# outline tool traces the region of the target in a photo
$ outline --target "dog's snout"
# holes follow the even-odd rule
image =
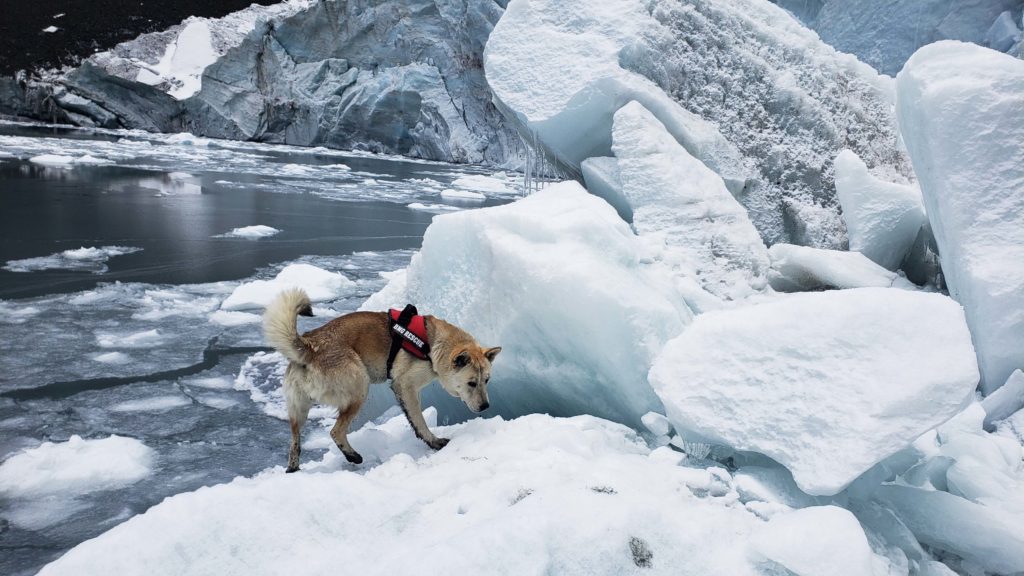
[[[481,404],[480,410],[483,411],[487,410],[489,407],[490,406],[488,402],[483,402],[485,403]]]

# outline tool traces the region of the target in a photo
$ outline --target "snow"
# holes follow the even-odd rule
[[[1024,366],[1024,193],[1024,117],[1019,113],[1024,107],[1024,61],[970,44],[948,41],[928,45],[914,54],[897,78],[897,110],[899,125],[917,173],[950,295],[964,306],[979,358],[983,391],[988,394],[1003,384],[1014,370]]]
[[[280,467],[254,477],[175,496],[74,549],[43,569],[40,574],[154,573],[278,574],[292,570],[298,558],[310,574],[344,570],[367,575],[421,572],[465,574],[504,573],[659,574],[751,576],[760,572],[750,544],[767,525],[754,514],[732,503],[728,471],[685,468],[656,457],[628,428],[588,416],[564,419],[535,414],[513,420],[481,419],[441,429],[452,441],[443,451],[431,452],[413,436],[402,415],[351,433],[350,438],[368,460],[362,468],[353,468],[334,453],[294,474],[285,475]],[[814,541],[837,541],[852,534],[850,525],[834,521],[820,527]],[[863,553],[856,541],[843,549]]]
[[[153,85],[166,82],[173,86],[167,93],[178,100],[184,100],[199,91],[201,87],[201,75],[206,68],[217,60],[220,54],[213,48],[210,30],[205,19],[193,19],[179,32],[176,39],[168,44],[163,56],[157,64],[148,68],[140,68],[137,80],[144,83]]]
[[[874,464],[906,447],[922,433],[952,417],[971,399],[979,376],[962,309],[946,296],[891,289],[865,288],[793,295],[763,304],[701,315],[681,335],[667,344],[650,371],[649,379],[665,406],[666,414],[680,434],[766,455],[789,468],[801,490],[814,495],[835,495]]]
[[[482,193],[469,190],[446,189],[440,192],[441,197],[446,199],[463,200],[469,200],[476,201],[485,200],[486,196]]]
[[[851,148],[874,168],[881,168],[899,181],[912,174],[899,142],[892,110],[892,82],[851,56],[838,53],[780,9],[762,0],[700,0],[685,3],[618,0],[597,3],[584,0],[512,0],[486,43],[484,67],[498,107],[562,169],[577,177],[584,159],[611,156],[613,115],[623,105],[635,100],[648,109],[689,154],[720,175],[729,190],[741,200],[766,243],[787,242],[832,248],[845,246],[832,179],[832,162],[842,148]]]
[[[872,574],[874,557],[866,536],[857,519],[847,510],[834,506],[815,506],[773,516],[752,538],[752,546],[755,552],[767,560],[785,568],[786,572],[801,576],[860,576]]]
[[[464,328],[483,345],[504,347],[495,364],[488,390],[492,410],[506,417],[539,411],[560,415],[593,414],[638,426],[643,414],[660,407],[646,380],[647,369],[664,342],[679,333],[692,316],[667,275],[640,261],[646,248],[609,205],[574,182],[556,183],[512,204],[435,216],[425,235],[421,251],[412,260],[406,274],[398,274],[381,293],[369,299],[361,309],[378,310],[414,302],[422,313],[434,315]],[[443,416],[465,418],[465,410],[439,390],[425,389],[424,402],[438,407]]]
[[[265,307],[283,290],[294,287],[304,289],[312,301],[317,302],[335,299],[351,291],[356,284],[339,272],[333,272],[308,264],[291,264],[282,269],[273,280],[256,280],[237,286],[221,305],[221,309],[231,311]]]
[[[848,230],[850,250],[860,252],[881,266],[890,270],[897,270],[909,253],[922,227],[927,221],[920,191],[916,186],[896,184],[879,179],[872,175],[864,162],[851,151],[843,150],[835,160],[837,194],[843,210],[843,218]]]
[[[100,247],[84,247],[68,250],[48,256],[9,261],[4,264],[3,269],[15,272],[30,272],[55,269],[92,272],[98,274],[105,273],[108,269],[106,263],[110,258],[134,253],[143,250],[139,247],[117,246],[104,246]]]
[[[25,450],[5,460],[0,466],[0,493],[11,498],[37,498],[54,495],[69,496],[101,490],[107,490],[130,485],[146,477],[151,473],[153,454],[151,449],[138,440],[114,435],[100,439],[85,439],[73,434],[66,442],[46,442],[37,447]]]
[[[897,275],[873,262],[860,253],[820,249],[779,243],[767,250],[771,260],[771,268],[768,277],[773,289],[784,292],[792,292],[836,288],[889,287],[896,281]]]
[[[640,238],[662,248],[658,258],[673,270],[674,274],[696,280],[704,290],[722,299],[738,300],[767,288],[768,256],[765,246],[742,206],[732,196],[719,176],[687,152],[654,116],[638,102],[629,102],[614,114],[612,149],[617,159],[623,195],[629,203],[633,213],[632,224]]]
[[[215,237],[233,238],[256,239],[271,237],[281,232],[281,230],[265,225],[252,225],[250,226],[235,228],[228,232]]]

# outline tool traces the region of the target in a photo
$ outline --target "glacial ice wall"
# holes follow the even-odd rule
[[[434,0],[325,0],[318,2],[296,0],[268,7],[253,7],[220,19],[191,19],[166,31],[143,36],[95,56],[51,84],[0,82],[0,112],[85,125],[136,128],[161,132],[185,131],[209,137],[362,150],[465,163],[515,164],[526,151],[519,136],[509,128],[492,101],[482,68],[483,45],[504,10],[502,1]]]
[[[611,156],[611,125],[613,112],[632,99],[647,107],[692,155],[720,174],[745,207],[767,244],[783,241],[829,248],[845,247],[846,239],[834,187],[833,160],[841,149],[852,148],[870,167],[906,182],[912,173],[898,140],[892,108],[892,82],[855,58],[835,51],[781,9],[763,0],[724,1],[618,0],[597,4],[580,0],[513,0],[488,40],[484,61],[488,79],[497,99],[520,129],[533,134],[554,158],[571,171],[578,172],[584,158]]]
[[[857,0],[773,0],[818,33],[823,40],[841,51],[855,55],[884,74],[895,76],[915,50],[927,44],[946,39],[970,42],[1019,56],[1021,47],[1021,15],[1024,4],[1023,0]]]

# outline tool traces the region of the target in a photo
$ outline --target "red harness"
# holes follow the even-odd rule
[[[420,359],[430,361],[429,353],[430,349],[424,317],[419,315],[415,306],[409,304],[401,312],[396,309],[389,310],[389,333],[391,337],[391,343],[387,365],[387,378],[391,378],[392,367],[399,350],[403,349]]]
[[[415,313],[404,327],[400,324],[400,320],[402,312],[396,309],[390,309],[389,314],[391,321],[391,330],[392,338],[400,337],[402,348],[421,359],[429,359],[429,345],[424,317]]]

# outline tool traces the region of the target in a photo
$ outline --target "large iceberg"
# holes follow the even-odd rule
[[[764,0],[700,0],[693,2],[622,0],[595,3],[582,0],[513,0],[488,40],[483,59],[488,81],[500,106],[521,131],[534,137],[563,168],[577,174],[586,158],[611,156],[613,114],[632,99],[646,107],[691,155],[719,174],[749,211],[766,244],[784,241],[833,248],[846,246],[835,195],[832,162],[839,150],[851,148],[873,168],[881,166],[899,178],[907,179],[911,170],[898,142],[893,113],[891,82],[854,58],[834,51],[782,10]]]
[[[1024,61],[972,44],[948,41],[923,47],[909,61],[898,77],[897,111],[900,127],[918,176],[950,294],[964,306],[978,354],[983,389],[987,394],[1003,384],[1014,370],[1024,367],[1024,113]]]
[[[791,295],[778,301],[701,315],[679,336],[666,345],[648,376],[678,431],[738,449],[763,453],[789,468],[800,488],[812,495],[831,495],[840,491],[876,463],[910,444],[916,437],[956,414],[972,397],[978,380],[977,365],[961,307],[945,296],[884,288],[866,288]]]
[[[574,181],[551,186],[511,205],[436,216],[425,235],[421,252],[414,257],[406,273],[365,304],[362,309],[384,309],[414,302],[423,313],[435,315],[466,329],[484,345],[504,347],[495,365],[489,391],[492,409],[503,415],[516,415],[538,411],[561,415],[590,413],[639,427],[642,415],[661,406],[647,382],[647,371],[664,342],[678,334],[691,319],[690,309],[672,287],[671,278],[641,261],[646,246],[606,202],[589,194]],[[444,415],[465,416],[465,410],[440,390],[424,389],[424,403],[437,405]]]
[[[695,158],[677,142],[653,114],[637,102],[629,102],[614,114],[612,149],[616,156],[622,194],[631,206],[633,228],[640,237],[660,248],[658,258],[690,281],[696,280],[704,290],[720,298],[731,300],[739,299],[767,288],[768,258],[767,250],[742,205],[731,195],[721,177]]]

